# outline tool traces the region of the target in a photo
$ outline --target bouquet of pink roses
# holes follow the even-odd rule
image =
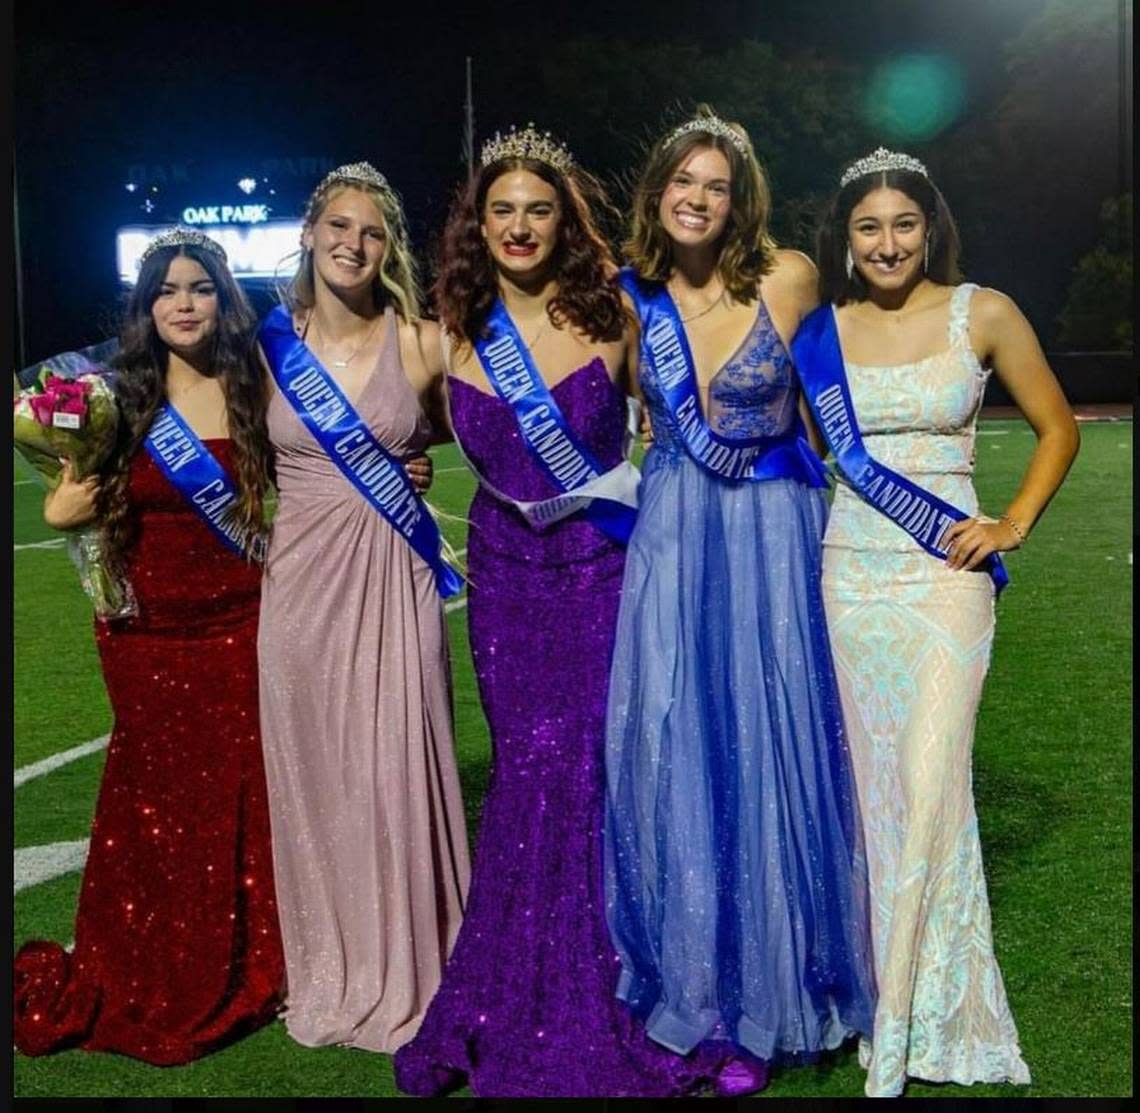
[[[64,458],[70,459],[76,480],[91,475],[107,458],[115,444],[119,415],[114,395],[104,376],[94,371],[82,373],[69,380],[44,367],[33,385],[18,392],[14,400],[14,445],[52,490],[60,483]],[[99,528],[91,527],[69,536],[68,550],[79,571],[84,590],[92,600],[97,615],[102,618],[126,617],[138,612],[131,586],[112,574],[103,558]]]

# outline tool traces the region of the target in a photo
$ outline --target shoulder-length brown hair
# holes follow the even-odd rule
[[[717,270],[726,288],[735,299],[748,302],[755,298],[761,277],[771,269],[777,245],[769,230],[772,194],[743,126],[733,123],[729,124],[744,140],[745,154],[724,136],[697,128],[671,139],[673,132],[666,133],[653,145],[635,188],[628,236],[622,247],[625,258],[642,277],[662,282],[668,279],[672,263],[672,242],[661,223],[659,211],[662,196],[678,167],[697,149],[713,148],[725,155],[731,170],[730,199],[731,208],[719,255]],[[697,117],[716,115],[706,103],[697,107]]]
[[[962,280],[958,264],[960,245],[955,222],[943,196],[928,178],[916,171],[899,169],[870,173],[854,179],[837,191],[830,201],[817,233],[817,258],[821,301],[842,305],[849,301],[863,301],[868,295],[867,285],[855,268],[849,277],[847,273],[848,226],[853,209],[873,190],[883,188],[897,190],[913,200],[925,216],[929,241],[926,274],[933,282],[953,286]]]
[[[613,210],[598,181],[575,166],[563,173],[546,162],[528,158],[509,158],[493,161],[482,168],[454,198],[442,238],[437,277],[432,290],[441,322],[458,339],[469,342],[481,335],[488,314],[498,295],[497,270],[481,233],[486,198],[492,184],[504,173],[522,169],[534,174],[552,186],[558,195],[560,216],[554,262],[558,291],[548,304],[547,313],[555,327],[567,320],[594,340],[616,340],[623,332],[625,317],[616,284],[616,265],[610,248],[597,223]]]
[[[137,522],[131,511],[128,489],[130,461],[141,446],[160,405],[166,400],[165,379],[170,352],[157,333],[151,313],[172,259],[181,254],[201,264],[217,289],[219,314],[211,363],[223,386],[230,437],[233,443],[239,501],[236,512],[249,537],[263,528],[265,489],[272,480],[271,452],[266,427],[267,385],[256,347],[257,317],[224,262],[213,252],[189,244],[158,249],[143,262],[137,282],[128,299],[120,331],[120,347],[112,361],[113,383],[121,415],[118,440],[114,451],[100,470],[102,481],[96,503],[108,563],[121,572],[134,539]]]

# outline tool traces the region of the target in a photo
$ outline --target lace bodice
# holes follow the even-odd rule
[[[875,458],[973,515],[978,508],[971,480],[975,459],[976,424],[989,371],[980,364],[968,340],[969,306],[975,284],[961,284],[952,292],[949,305],[947,348],[921,360],[898,365],[876,366],[846,362],[848,384],[866,449]],[[904,532],[856,496],[840,478],[825,544],[857,548],[909,548],[915,545]]]
[[[785,433],[795,419],[798,388],[791,359],[773,324],[762,299],[758,298],[757,313],[754,323],[736,350],[715,375],[709,385],[707,421],[715,433],[730,439],[748,439]],[[643,360],[639,377],[652,422],[654,435],[654,457],[658,460],[678,460],[686,455],[683,441],[665,404],[660,385],[648,361]]]

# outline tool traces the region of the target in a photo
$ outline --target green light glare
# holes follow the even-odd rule
[[[880,65],[871,78],[864,101],[864,117],[873,130],[887,140],[920,141],[932,138],[956,120],[965,101],[965,88],[960,66],[950,58],[932,54],[911,54],[902,56]]]

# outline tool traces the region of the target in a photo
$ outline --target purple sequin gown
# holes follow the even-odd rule
[[[703,1082],[697,1065],[651,1043],[614,993],[619,967],[605,927],[602,865],[603,749],[606,691],[625,553],[579,514],[536,533],[517,512],[480,489],[471,506],[468,556],[470,641],[480,692],[493,740],[493,762],[465,918],[442,982],[416,1038],[395,1054],[396,1083],[407,1093],[432,1096],[468,1083],[479,1096],[665,1096],[689,1093]],[[466,453],[493,485],[516,498],[534,500],[558,494],[532,461],[508,406],[489,394],[452,379],[452,417]],[[553,393],[571,429],[606,467],[620,460],[626,403],[596,359],[555,386]]]

